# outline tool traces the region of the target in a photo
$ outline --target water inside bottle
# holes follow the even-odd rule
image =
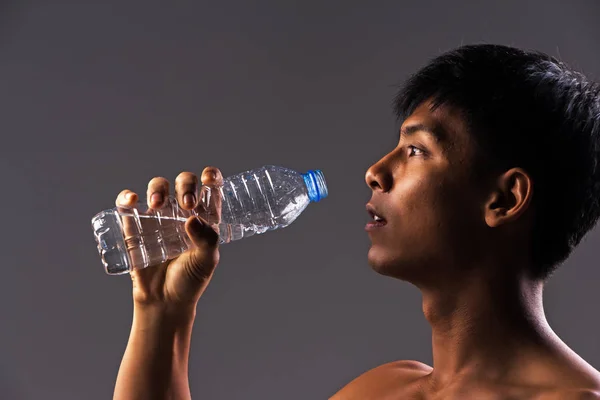
[[[265,226],[253,225],[233,224],[223,222],[219,224],[212,224],[219,234],[219,244],[226,243],[257,234],[261,234],[271,229]],[[153,243],[153,239],[160,233],[163,237],[169,232],[160,232],[156,229],[145,230],[139,235],[124,238],[127,248],[131,250],[140,246],[143,242],[148,243]],[[121,211],[119,214],[122,218],[134,218],[137,216],[140,220],[142,226],[146,225],[143,220],[149,220],[158,221],[158,215],[149,215],[145,214]],[[188,219],[185,217],[174,217],[160,215],[160,221],[176,222],[180,222],[180,229],[184,230],[183,226]],[[210,221],[209,215],[204,220]]]
[[[141,219],[158,219],[157,215],[154,215],[138,214],[123,212],[119,212],[120,217],[130,217],[135,218],[136,215]],[[188,219],[184,217],[172,217],[160,215],[160,220],[179,221],[183,223]]]
[[[226,243],[287,226],[295,220],[309,203],[318,201],[327,196],[328,192],[322,174],[319,170],[302,174],[282,167],[266,166],[261,168],[233,176],[224,181],[224,186],[215,188],[202,185],[199,195],[199,204],[193,211],[181,209],[175,196],[169,196],[164,206],[160,209],[143,209],[144,202],[139,203],[142,209],[127,207],[119,207],[99,213],[92,220],[94,232],[104,267],[109,274],[118,274],[158,264],[176,257],[190,248],[192,243],[185,230],[184,224],[191,215],[199,216],[215,229],[219,235],[219,243]],[[215,217],[219,210],[223,210],[222,219],[217,225]],[[220,193],[212,192],[219,189]]]

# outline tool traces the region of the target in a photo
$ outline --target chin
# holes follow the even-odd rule
[[[382,251],[378,251],[378,248],[371,247],[368,253],[368,260],[369,264],[374,271],[385,276],[389,276],[401,279],[406,279],[402,276],[405,274],[407,267],[398,257],[391,257],[390,254],[386,254]]]
[[[398,251],[392,254],[389,250],[380,248],[374,246],[369,249],[368,256],[368,262],[372,269],[379,274],[395,278],[415,284],[427,279],[427,273],[431,273],[431,268],[428,268],[428,261],[419,257],[411,257]]]

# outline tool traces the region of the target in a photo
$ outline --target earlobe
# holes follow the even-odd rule
[[[517,220],[529,207],[533,194],[533,183],[531,178],[527,172],[520,168],[514,168],[505,172],[498,178],[497,183],[488,201],[485,205],[485,220],[487,225],[491,227],[496,227]]]

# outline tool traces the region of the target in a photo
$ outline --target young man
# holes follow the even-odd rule
[[[368,371],[341,389],[332,399],[600,399],[600,373],[564,344],[548,325],[543,310],[542,293],[545,280],[596,223],[600,212],[600,87],[548,55],[495,45],[465,46],[438,57],[411,78],[396,99],[396,109],[403,122],[398,145],[367,171],[366,181],[373,193],[367,208],[373,220],[366,228],[372,242],[368,261],[377,272],[413,283],[422,291],[424,313],[432,327],[433,367],[414,361],[397,361]],[[219,259],[216,232],[207,224],[190,217],[185,226],[195,247],[175,260],[132,273],[135,310],[132,331],[117,380],[114,399],[190,399],[187,371],[188,354],[196,303],[209,282]],[[178,200],[187,209],[197,206],[198,180],[192,173],[181,173],[174,184]],[[160,207],[170,188],[163,177],[150,181],[147,194],[152,208]],[[218,169],[206,168],[202,176],[203,184],[219,184],[222,177]],[[125,189],[116,200],[118,205],[135,205],[138,196]]]

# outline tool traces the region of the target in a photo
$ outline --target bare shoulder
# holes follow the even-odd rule
[[[539,397],[539,400],[552,400],[556,399],[573,400],[600,400],[600,372],[576,354],[573,352],[565,360],[561,360],[551,367],[552,372],[548,375],[553,379],[553,383],[557,386],[557,390],[549,392]]]
[[[554,378],[557,384],[562,387],[541,394],[536,400],[600,400],[600,373],[589,365],[589,368],[569,368],[562,371],[562,376]]]
[[[401,390],[405,386],[432,372],[432,367],[417,361],[405,360],[387,363],[372,369],[366,372],[354,379],[333,396],[329,400],[346,400],[382,397]]]
[[[536,398],[536,400],[600,400],[600,389],[596,390],[592,389],[571,389],[569,390],[560,390],[547,393]]]
[[[584,390],[578,390],[571,393],[564,397],[563,396],[564,399],[581,400],[600,400],[600,390],[582,389]],[[570,396],[572,397],[567,397]]]

